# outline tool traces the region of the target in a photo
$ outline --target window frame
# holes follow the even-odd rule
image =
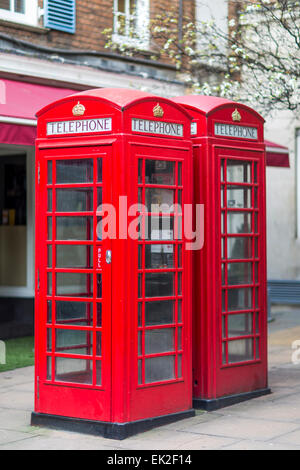
[[[19,13],[14,11],[15,1],[17,0],[9,0],[10,4],[10,10],[2,9],[0,7],[0,20],[10,21],[16,23],[24,24],[34,26],[38,26],[38,0],[24,0],[25,4],[25,13]]]
[[[114,0],[113,9],[113,33],[112,38],[113,42],[123,45],[131,47],[136,47],[140,49],[148,49],[150,41],[149,25],[150,7],[150,0],[136,0],[137,21],[136,26],[136,31],[137,37],[130,37],[130,0],[124,0],[125,6],[125,27],[126,31],[125,35],[122,35],[117,32],[118,28],[118,17],[121,16],[118,10],[118,0]]]

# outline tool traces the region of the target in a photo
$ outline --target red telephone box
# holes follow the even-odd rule
[[[191,332],[191,252],[186,250],[182,228],[184,215],[179,207],[192,202],[192,146],[190,140],[190,116],[182,107],[168,100],[137,91],[121,89],[96,89],[70,96],[47,106],[38,113],[38,127],[36,173],[36,378],[35,411],[32,416],[32,423],[80,430],[120,439],[157,425],[194,415],[192,408]],[[170,211],[161,211],[161,205],[172,207]]]
[[[267,383],[267,318],[266,295],[266,219],[265,196],[265,152],[263,132],[263,118],[249,107],[220,98],[193,95],[174,98],[175,102],[183,105],[194,118],[191,129],[193,143],[195,204],[203,204],[205,213],[204,248],[195,252],[194,281],[193,386],[194,407],[212,410],[270,392]]]

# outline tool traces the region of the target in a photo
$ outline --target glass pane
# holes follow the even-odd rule
[[[235,289],[228,289],[228,311],[245,310],[251,309],[252,307],[252,289],[250,288],[239,288]]]
[[[93,268],[93,247],[84,245],[56,245],[56,268]]]
[[[52,362],[51,357],[47,357],[47,380],[52,380]]]
[[[102,298],[102,276],[103,275],[99,274],[97,276],[97,298]]]
[[[251,208],[252,206],[252,193],[251,189],[236,186],[232,186],[227,188],[227,207],[230,208]]]
[[[141,184],[143,183],[143,177],[142,179],[143,173],[143,160],[139,160],[138,163],[138,183]]]
[[[53,178],[53,165],[51,160],[47,162],[47,168],[48,176],[47,180],[48,184],[52,184]]]
[[[178,350],[182,350],[182,327],[181,327],[179,328],[178,329],[178,341],[177,348]]]
[[[56,212],[86,212],[93,211],[93,191],[88,189],[56,189]]]
[[[100,158],[97,160],[98,164],[97,179],[101,184],[102,180],[102,171],[103,163],[102,158]]]
[[[52,323],[52,301],[47,301],[47,323]]]
[[[52,266],[52,245],[48,245],[47,250],[48,254],[47,252],[47,258],[48,260],[47,265],[50,269]]]
[[[142,354],[142,331],[139,331],[138,334],[138,355],[141,356]]]
[[[93,297],[93,274],[77,273],[56,273],[56,295],[60,296],[81,297]]]
[[[175,331],[174,328],[166,328],[162,329],[146,330],[145,333],[145,354],[154,354],[158,353],[174,351],[174,335]]]
[[[93,239],[93,217],[56,217],[56,240],[80,240],[84,241]]]
[[[102,205],[103,201],[102,194],[102,188],[98,188],[97,193],[97,211],[100,212],[102,211]]]
[[[118,0],[118,9],[117,7],[118,12],[126,13],[125,12],[125,0]]]
[[[153,244],[149,245],[145,245],[145,269],[158,269],[173,268],[175,265],[174,249],[174,245],[162,244]]]
[[[15,0],[15,12],[23,14],[25,14],[25,0]]]
[[[228,259],[247,259],[252,258],[252,240],[251,238],[243,237],[232,237],[228,238]]]
[[[178,323],[182,323],[182,301],[180,300],[178,300]]]
[[[182,377],[182,355],[178,355],[178,378]]]
[[[100,361],[96,361],[96,385],[101,386],[102,384],[102,362]]]
[[[47,219],[48,225],[47,232],[47,236],[48,240],[52,240],[53,231],[52,230],[52,217],[48,217]]]
[[[182,295],[182,273],[178,273],[178,295]]]
[[[93,159],[75,159],[73,160],[56,160],[56,184],[61,184],[84,183],[93,183]]]
[[[70,330],[56,329],[56,346],[55,351],[66,354],[85,355],[91,356],[93,353],[92,341],[93,337],[92,332],[88,331],[74,330]]]
[[[52,189],[51,189],[47,191],[48,197],[48,203],[47,208],[48,212],[52,212]]]
[[[145,228],[145,233],[146,239],[155,240],[174,240],[174,217],[170,217],[168,216],[164,217],[158,216],[160,217],[150,216],[145,218],[147,226]]]
[[[228,212],[227,217],[227,232],[230,233],[251,233],[252,229],[252,223],[251,225],[252,219],[251,221],[252,217],[250,213],[234,212]]]
[[[81,359],[61,358],[56,358],[55,363],[55,379],[56,381],[72,383],[87,384],[91,385],[93,380],[92,367],[92,361],[88,360]]]
[[[142,325],[142,303],[139,303],[138,306],[138,326],[141,327]]]
[[[97,327],[102,327],[102,303],[97,303],[96,309],[97,313]]]
[[[228,284],[231,285],[248,284],[252,284],[253,282],[252,263],[242,263],[236,262],[238,263],[228,263]]]
[[[138,268],[141,269],[142,269],[143,261],[142,256],[143,252],[143,248],[142,245],[139,245],[138,248]]]
[[[52,295],[52,273],[48,273],[47,276],[47,295]]]
[[[182,164],[180,161],[178,164],[178,186],[182,186]]]
[[[163,356],[161,357],[157,357],[145,359],[145,383],[160,382],[158,381],[170,380],[175,378],[175,356]]]
[[[174,273],[150,273],[145,275],[145,297],[155,297],[174,296]]]
[[[97,331],[96,334],[96,355],[98,356],[102,356],[102,332]]]
[[[228,362],[230,363],[234,363],[252,360],[254,359],[253,350],[253,340],[251,339],[242,339],[244,340],[229,341],[228,344]]]
[[[175,302],[172,300],[163,301],[145,302],[145,322],[146,326],[156,325],[171,324],[175,322],[175,310],[174,312]]]
[[[93,307],[92,303],[86,302],[78,302],[56,301],[56,324],[67,325],[90,326],[93,326]]]
[[[174,195],[175,191],[174,190],[155,188],[146,189],[146,206],[148,212],[159,213],[167,213],[174,212]]]
[[[52,329],[47,329],[47,352],[52,352]]]
[[[233,337],[249,335],[253,333],[253,318],[252,314],[242,314],[240,315],[228,315],[228,337],[231,338]]]
[[[234,160],[227,160],[227,181],[230,182],[243,182],[250,183],[251,181],[251,163]]]
[[[255,358],[258,359],[260,358],[260,352],[259,348],[260,344],[259,338],[256,338],[256,351]]]
[[[145,182],[147,184],[153,184],[174,185],[175,183],[175,163],[167,161],[159,160],[145,160],[145,175],[146,173]]]

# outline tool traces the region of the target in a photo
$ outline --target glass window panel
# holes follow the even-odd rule
[[[258,309],[259,307],[259,288],[255,288],[255,308]]]
[[[250,288],[238,288],[236,289],[228,289],[228,311],[245,310],[252,309],[252,289]]]
[[[93,217],[72,217],[56,217],[56,240],[77,240],[88,241],[93,239]]]
[[[142,384],[142,360],[138,360],[138,384]]]
[[[102,356],[102,332],[97,331],[96,334],[96,355],[98,356]]]
[[[88,302],[56,301],[56,324],[67,325],[90,326],[93,326],[93,307],[92,303]]]
[[[235,363],[252,360],[254,359],[253,343],[253,339],[241,339],[243,340],[229,341],[228,344],[228,361],[230,364]]]
[[[182,300],[178,300],[178,323],[182,323]]]
[[[178,295],[182,295],[182,273],[178,273]]]
[[[97,318],[97,323],[96,321],[97,327],[102,327],[102,303],[98,303],[96,304]]]
[[[227,316],[223,315],[222,320],[222,338],[226,338],[227,337],[226,326],[226,317]]]
[[[157,325],[171,324],[175,322],[175,302],[172,300],[167,300],[163,301],[145,302],[145,322],[146,326]]]
[[[91,356],[93,353],[93,340],[92,342],[93,337],[92,332],[88,331],[64,329],[57,329],[55,333],[56,333],[56,338],[55,351],[60,353],[69,354],[82,355],[86,355]]]
[[[15,0],[15,12],[23,14],[25,14],[25,0]]]
[[[142,259],[143,249],[142,245],[139,245],[138,248],[138,268],[141,269],[142,269],[143,261]]]
[[[145,297],[157,297],[174,296],[174,273],[149,273],[145,275]]]
[[[52,352],[52,329],[49,329],[48,327],[47,332],[47,352]]]
[[[48,197],[48,207],[47,205],[48,212],[52,212],[52,196],[53,192],[52,189],[50,189],[47,191]]]
[[[252,190],[249,188],[240,187],[236,186],[230,186],[232,187],[227,187],[227,207],[230,208],[251,208],[252,206]]]
[[[93,380],[92,367],[92,361],[88,360],[81,359],[63,358],[56,358],[55,363],[55,380],[61,382],[84,384],[91,385]]]
[[[56,189],[56,212],[88,212],[93,211],[93,191],[89,189]]]
[[[101,386],[102,384],[102,362],[100,361],[96,361],[96,385]]]
[[[52,245],[48,245],[47,248],[47,258],[48,260],[47,265],[50,269],[52,266]]]
[[[145,383],[150,383],[163,381],[167,380],[171,380],[175,378],[175,356],[160,356],[162,357],[157,357],[145,359]]]
[[[103,194],[102,188],[98,188],[97,193],[97,211],[101,212],[102,210],[103,196],[102,198]]]
[[[52,323],[52,301],[47,301],[47,323]]]
[[[157,188],[152,188],[150,189],[146,189],[146,206],[148,212],[159,213],[169,213],[174,212],[174,197],[175,191],[173,190]]]
[[[182,350],[182,327],[181,327],[179,328],[178,329],[178,333],[177,348],[178,350]]]
[[[241,182],[250,183],[251,181],[251,164],[252,163],[235,160],[227,160],[227,181],[230,182]]]
[[[102,298],[102,276],[101,274],[97,274],[97,298]]]
[[[47,295],[52,295],[52,273],[48,273],[47,276]]]
[[[81,297],[93,297],[93,275],[84,273],[56,273],[56,295],[60,296]]]
[[[138,162],[138,183],[141,184],[143,183],[143,160],[140,159]]]
[[[138,355],[141,356],[142,354],[142,331],[139,331],[138,334]]]
[[[53,178],[53,164],[51,160],[48,160],[47,165],[47,171],[48,175],[47,176],[47,180],[48,184],[52,184]]]
[[[158,353],[174,351],[174,344],[175,328],[166,328],[162,329],[145,330],[145,354],[156,354]]]
[[[93,268],[93,246],[83,245],[56,245],[56,268]]]
[[[145,269],[160,269],[173,268],[175,265],[174,249],[174,245],[170,244],[153,244],[149,245],[145,245]]]
[[[178,355],[178,378],[181,378],[182,376],[182,355]]]
[[[181,268],[182,266],[182,245],[177,245],[178,249],[178,268]]]
[[[226,283],[226,265],[224,262],[222,265],[222,285],[225,285]]]
[[[251,233],[252,231],[252,217],[251,213],[239,212],[228,212],[227,217],[227,233]]]
[[[223,342],[222,347],[222,360],[223,364],[226,364],[227,363],[226,352],[226,344],[227,343]]]
[[[251,314],[243,314],[237,315],[239,314],[235,315],[228,315],[228,336],[229,338],[241,336],[251,335],[253,332],[253,315]]]
[[[229,237],[227,243],[227,249],[228,259],[248,259],[252,258],[252,239],[247,237]]]
[[[142,327],[142,303],[139,303],[138,306],[138,326],[141,327]]]
[[[145,228],[145,233],[146,239],[155,240],[174,240],[174,217],[164,216],[166,217],[158,216],[160,217],[150,216],[145,218],[147,226]]]
[[[175,164],[176,163],[162,160],[145,160],[145,170],[146,178],[145,180],[146,184],[153,184],[174,185],[175,183]]]
[[[103,170],[103,162],[102,158],[99,158],[97,161],[98,168],[97,171],[97,181],[101,183],[103,178],[102,176]]]
[[[47,380],[52,380],[52,359],[51,357],[47,357]]]
[[[142,288],[143,276],[144,275],[140,274],[138,276],[138,297],[141,298],[142,298],[143,290]]]
[[[180,162],[178,162],[178,186],[182,186],[182,163]]]
[[[259,338],[256,338],[256,351],[255,358],[258,359],[260,358],[260,349],[259,351],[260,347],[259,349],[260,343]]]
[[[67,160],[56,160],[56,184],[62,184],[85,183],[93,183],[93,159],[75,159],[73,160],[69,159]]]
[[[260,317],[259,313],[256,313],[256,334],[259,334],[260,332],[260,325],[259,323]]]
[[[53,231],[52,228],[52,217],[48,217],[47,220],[48,224],[47,231],[47,236],[48,240],[52,240]]]
[[[237,262],[235,263],[228,263],[228,285],[251,284],[253,283],[252,263],[243,263]]]
[[[222,311],[226,311],[226,290],[223,289],[222,292]]]

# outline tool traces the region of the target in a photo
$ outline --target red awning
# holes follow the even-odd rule
[[[266,148],[266,160],[267,166],[278,167],[283,167],[288,168],[290,167],[289,156],[289,150],[287,147],[283,146],[280,145],[270,141],[265,140]]]
[[[47,104],[69,95],[76,93],[76,90],[64,88],[60,88],[4,79],[0,79],[0,143],[20,145],[34,145],[36,134],[36,112]]]

